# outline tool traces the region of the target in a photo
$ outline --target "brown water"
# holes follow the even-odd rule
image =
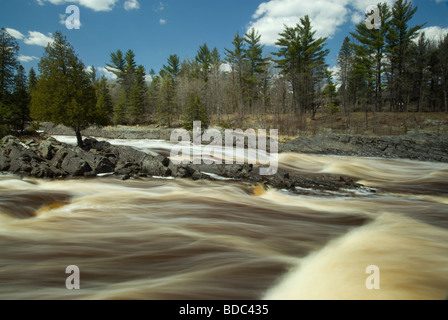
[[[332,192],[306,189],[306,195],[298,195],[282,190],[261,191],[243,183],[228,181],[223,182],[148,179],[123,181],[108,177],[89,180],[50,181],[22,179],[9,175],[0,176],[0,299],[348,299],[445,299],[448,295],[448,165],[413,161],[310,156],[298,154],[282,154],[279,159],[281,168],[291,171],[350,175],[369,187],[377,188],[377,193],[344,191]],[[67,291],[65,268],[70,265],[78,266],[81,273],[81,290]],[[374,264],[380,268],[381,290],[366,290],[366,267]]]

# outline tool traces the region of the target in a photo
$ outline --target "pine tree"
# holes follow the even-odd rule
[[[111,53],[110,58],[111,56],[111,63],[107,64],[106,70],[113,73],[117,78],[119,83],[123,85],[125,80],[126,64],[126,62],[123,56],[123,54],[121,50],[119,50],[115,53]]]
[[[350,112],[349,105],[350,89],[350,76],[353,66],[354,50],[350,40],[348,37],[346,37],[338,55],[338,62],[340,70],[339,75],[340,80],[341,84],[339,91],[342,98],[342,104],[344,115],[348,116]]]
[[[126,106],[127,101],[126,94],[124,90],[120,90],[118,96],[118,100],[113,109],[113,120],[115,125],[125,124],[127,105]]]
[[[81,131],[87,128],[91,125],[103,125],[101,119],[96,119],[96,99],[95,90],[91,82],[90,76],[86,70],[85,66],[75,53],[74,49],[64,36],[60,32],[56,32],[53,37],[53,42],[46,47],[44,55],[39,63],[39,67],[40,75],[35,89],[32,94],[31,109],[31,115],[34,119],[39,120],[52,122],[56,125],[62,124],[73,129],[75,132],[79,147],[83,146]]]
[[[31,93],[33,92],[36,86],[37,82],[37,76],[35,71],[34,68],[31,68],[28,75],[28,80],[27,84],[28,92]]]
[[[267,64],[267,59],[263,58],[263,50],[264,46],[261,43],[261,35],[252,28],[245,36],[245,41],[247,45],[246,55],[245,56],[249,67],[247,74],[244,78],[244,81],[246,85],[246,101],[248,101],[249,105],[252,106],[253,102],[258,100],[261,89],[260,87],[265,79],[264,74],[265,76]]]
[[[362,68],[361,73],[364,72],[371,76],[366,83],[368,90],[374,90],[374,97],[375,111],[382,111],[383,101],[382,95],[383,83],[383,74],[385,71],[384,61],[386,48],[386,39],[389,33],[390,25],[391,12],[389,7],[386,3],[378,5],[381,23],[380,29],[368,29],[364,21],[356,26],[356,31],[350,34],[360,43],[355,45],[355,50],[357,58],[357,65]],[[366,93],[370,96],[370,92]]]
[[[232,68],[231,77],[232,75],[232,83],[234,96],[232,98],[234,104],[238,112],[238,120],[240,124],[244,116],[244,87],[243,78],[246,61],[246,50],[244,38],[239,35],[237,32],[232,43],[234,47],[233,46],[233,50],[225,48],[226,60]]]
[[[101,120],[101,122],[105,125],[110,123],[113,112],[113,106],[109,88],[108,85],[107,80],[103,75],[99,80],[95,81],[95,88],[97,101],[96,106],[96,118]]]
[[[0,31],[0,102],[4,102],[3,103],[8,105],[11,92],[14,86],[14,79],[15,73],[19,64],[17,58],[19,50],[19,46],[17,40],[13,37],[3,28]]]
[[[176,110],[176,106],[175,97],[176,93],[173,78],[166,72],[161,72],[161,91],[159,99],[158,107],[157,116],[161,124],[171,127],[173,121],[173,117]]]
[[[445,112],[448,113],[448,33],[439,44],[438,49],[438,64],[440,72],[440,76],[442,88],[443,96],[443,101]]]
[[[195,59],[199,67],[199,72],[201,75],[201,77],[206,84],[208,81],[211,65],[211,53],[206,43],[204,45],[200,47],[198,51]]]
[[[199,95],[195,93],[191,93],[188,98],[188,102],[185,110],[183,126],[187,130],[193,130],[193,122],[198,121],[202,122],[202,127],[207,127],[209,123],[206,110],[204,106],[201,102]]]
[[[143,66],[139,65],[136,70],[134,82],[130,92],[129,99],[129,111],[130,123],[135,123],[140,122],[144,112],[144,108],[146,93],[147,90],[145,81],[146,73]]]
[[[291,83],[293,92],[293,109],[303,114],[308,109],[312,109],[314,102],[316,84],[322,81],[327,66],[325,62],[325,58],[330,51],[324,48],[327,38],[321,38],[315,39],[315,32],[312,28],[309,16],[306,16],[300,19],[300,23],[295,27],[285,27],[284,33],[280,33],[281,38],[275,44],[281,48],[278,52],[272,53],[278,57],[275,61],[282,74],[286,75]]]
[[[31,120],[30,115],[30,101],[31,99],[27,87],[27,77],[23,66],[19,65],[17,69],[17,73],[15,77],[15,82],[13,94],[12,98],[13,112],[13,124],[14,128],[18,130],[23,133],[25,129],[26,123]]]
[[[163,65],[163,70],[167,72],[173,79],[176,83],[177,78],[180,74],[181,70],[180,60],[178,56],[176,55],[170,55],[169,59],[168,57],[167,65]]]
[[[409,22],[413,17],[417,10],[409,0],[397,0],[392,9],[392,14],[389,31],[386,37],[387,43],[387,49],[390,66],[390,72],[388,84],[390,92],[392,106],[399,107],[403,112],[402,107],[405,103],[405,96],[410,93],[405,91],[408,84],[405,80],[408,78],[406,74],[407,63],[411,42],[417,35],[417,32],[425,25],[419,25],[412,27],[409,26]]]

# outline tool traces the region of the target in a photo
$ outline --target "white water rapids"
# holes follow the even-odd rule
[[[0,299],[352,299],[445,299],[448,295],[448,165],[441,163],[347,157],[319,156],[292,153],[279,155],[279,168],[298,173],[328,173],[352,176],[360,183],[378,190],[374,193],[348,191],[332,192],[308,189],[302,196],[283,190],[262,190],[238,181],[206,181],[147,179],[123,181],[111,176],[92,179],[54,180],[23,179],[9,174],[0,175]],[[168,154],[173,143],[147,140],[111,140],[112,144],[125,144],[153,154]],[[69,264],[78,266],[81,273],[81,290],[70,291],[65,288],[66,268]],[[366,289],[366,268],[371,265],[378,266],[380,273],[380,290]],[[63,142],[74,143],[74,138],[56,137]]]

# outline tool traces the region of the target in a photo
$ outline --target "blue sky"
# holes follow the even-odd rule
[[[9,32],[18,39],[20,47],[20,61],[27,70],[34,66],[37,71],[37,65],[51,34],[58,30],[66,36],[86,66],[93,66],[107,75],[103,69],[109,61],[110,53],[120,49],[124,51],[131,49],[135,51],[137,63],[143,65],[148,72],[151,68],[158,72],[171,54],[178,54],[182,59],[194,57],[200,45],[207,43],[210,48],[217,47],[223,57],[225,48],[231,48],[234,35],[238,31],[243,34],[252,27],[256,28],[262,35],[266,55],[277,49],[273,45],[284,24],[295,25],[299,18],[307,14],[311,17],[313,25],[319,36],[328,36],[327,47],[331,52],[327,59],[330,66],[336,65],[336,58],[344,38],[364,16],[365,8],[377,1],[367,0],[227,0],[223,1],[209,0],[16,0],[0,0],[0,27],[8,28]],[[448,0],[414,0],[413,3],[419,8],[411,24],[421,24],[426,22],[425,31],[429,37],[436,38],[448,32]],[[66,9],[70,5],[78,5],[81,16],[81,29],[68,30],[65,25]],[[381,0],[392,4],[394,0]]]

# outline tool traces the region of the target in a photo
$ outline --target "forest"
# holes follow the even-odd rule
[[[338,55],[338,72],[331,72],[326,61],[329,52],[326,48],[327,38],[317,38],[309,17],[303,16],[295,26],[285,26],[276,43],[276,51],[269,53],[261,43],[261,36],[257,30],[251,29],[245,34],[237,33],[223,53],[204,44],[198,48],[195,58],[182,60],[177,54],[170,55],[162,69],[158,73],[141,65],[132,49],[108,53],[107,70],[116,76],[116,80],[99,77],[94,67],[88,68],[78,57],[73,47],[61,32],[54,32],[53,42],[48,44],[36,70],[30,68],[28,75],[17,60],[19,49],[18,42],[2,28],[0,32],[0,137],[10,133],[18,134],[37,129],[41,121],[72,127],[82,145],[81,131],[91,126],[126,125],[177,127],[191,128],[193,121],[202,121],[203,125],[218,126],[225,128],[278,128],[282,135],[296,135],[301,132],[317,130],[325,127],[347,133],[391,134],[395,125],[406,131],[408,119],[423,119],[435,114],[435,120],[448,112],[448,35],[438,40],[430,40],[420,30],[425,26],[411,24],[417,8],[408,0],[397,0],[392,7],[384,3],[378,3],[381,21],[380,29],[368,29],[364,20],[344,39]],[[390,129],[381,133],[381,125],[385,125]]]

